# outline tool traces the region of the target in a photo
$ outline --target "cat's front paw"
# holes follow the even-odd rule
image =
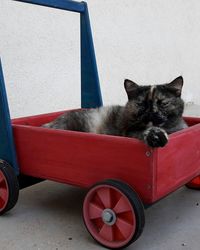
[[[154,148],[155,147],[163,147],[167,144],[168,140],[168,136],[166,132],[162,129],[158,127],[150,127],[145,131],[144,136],[145,143],[149,146]]]

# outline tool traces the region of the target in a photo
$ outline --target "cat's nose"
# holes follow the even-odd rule
[[[157,113],[151,111],[150,113],[149,111],[149,120],[152,121],[156,118],[154,117],[157,117]]]
[[[164,118],[162,117],[157,113],[153,113],[151,118],[151,122],[152,121],[154,126],[158,126],[164,122]]]

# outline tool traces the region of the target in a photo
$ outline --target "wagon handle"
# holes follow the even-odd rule
[[[14,142],[13,135],[12,131],[10,114],[9,109],[7,98],[6,90],[5,86],[4,79],[1,62],[1,57],[0,60],[0,161],[3,160],[7,161],[14,169],[17,175],[19,172],[19,170],[16,157],[16,154]]]
[[[83,1],[84,2],[79,2],[68,0],[12,0],[14,1],[23,2],[33,4],[40,5],[48,7],[80,13],[80,33],[81,55],[81,108],[92,108],[99,107],[103,105],[100,87],[97,67],[95,54],[92,35],[88,10],[87,3]]]
[[[12,0],[15,1],[23,2],[33,4],[40,5],[48,7],[56,8],[70,11],[74,12],[78,12],[81,13],[85,11],[85,3],[83,2],[78,2],[70,0]]]
[[[81,49],[81,108],[93,108],[97,107],[102,106],[102,100],[97,67],[92,35],[89,16],[87,5],[87,3],[83,2],[77,2],[69,0],[12,0],[14,1],[23,2],[45,6],[80,13],[80,17]],[[0,59],[0,139],[0,162],[2,158],[7,161],[14,169],[16,174],[19,175],[19,167],[17,163],[17,159],[13,135],[10,115],[6,91],[2,68]]]

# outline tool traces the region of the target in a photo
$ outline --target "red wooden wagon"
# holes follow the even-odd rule
[[[200,188],[200,118],[191,117],[185,118],[189,126],[188,128],[170,135],[168,144],[163,148],[152,149],[137,139],[106,135],[59,130],[55,130],[39,127],[43,124],[52,120],[63,112],[58,112],[10,120],[9,111],[5,89],[2,70],[0,70],[0,90],[1,95],[0,102],[1,106],[0,115],[0,133],[1,137],[0,146],[0,214],[4,214],[16,204],[20,188],[30,185],[43,179],[55,181],[82,187],[88,189],[83,206],[83,218],[87,229],[94,239],[104,246],[115,249],[125,247],[137,239],[142,233],[145,221],[144,207],[151,205],[185,184],[193,188]],[[81,72],[82,86],[82,107],[87,108],[100,106],[102,102],[89,23],[89,18],[86,4],[60,0],[55,1],[43,0],[31,0],[30,2],[47,6],[81,12],[81,22],[82,68]]]

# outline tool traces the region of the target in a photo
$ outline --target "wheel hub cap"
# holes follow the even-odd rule
[[[116,216],[114,211],[110,209],[104,209],[102,213],[102,220],[103,220],[105,224],[110,225],[111,225],[115,224],[116,220]]]

